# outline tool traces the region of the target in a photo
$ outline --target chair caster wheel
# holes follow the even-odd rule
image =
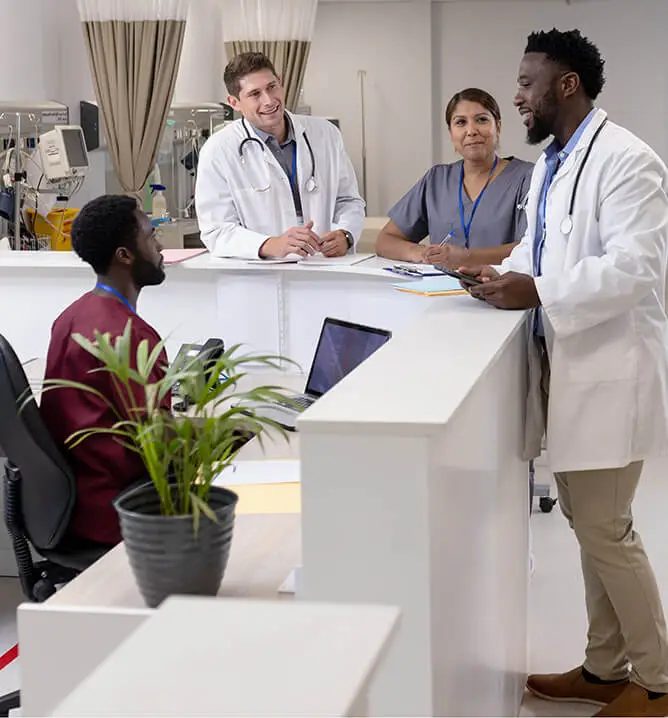
[[[36,602],[41,603],[45,601],[57,591],[53,583],[48,579],[40,579],[35,584],[33,588],[33,596]]]
[[[540,508],[543,513],[550,513],[553,509],[556,503],[557,503],[557,499],[553,499],[549,497],[545,496],[540,498],[539,503]]]

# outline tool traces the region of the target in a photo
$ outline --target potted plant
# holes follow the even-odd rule
[[[249,366],[279,369],[285,360],[280,357],[239,353],[239,345],[231,348],[214,361],[199,356],[190,358],[182,365],[170,365],[160,381],[152,382],[149,378],[164,346],[164,340],[149,353],[145,339],[137,348],[135,362],[131,361],[130,318],[122,336],[112,339],[110,335],[96,332],[93,342],[77,333],[71,338],[100,361],[99,371],[109,372],[125,403],[123,414],[95,389],[83,383],[55,379],[47,382],[46,390],[66,387],[94,393],[108,405],[118,419],[111,428],[89,427],[69,437],[68,444],[74,446],[95,434],[109,434],[142,457],[150,480],[121,494],[115,503],[130,564],[140,591],[149,607],[155,607],[171,594],[215,595],[221,584],[231,544],[237,495],[228,489],[213,485],[214,480],[234,459],[248,437],[255,435],[260,442],[267,429],[286,434],[278,424],[261,416],[248,416],[234,404],[243,400],[266,401],[286,398],[279,386],[263,386],[242,391],[237,388],[243,381]],[[180,394],[188,397],[190,409],[185,416],[167,412],[160,408],[164,398],[178,388]]]

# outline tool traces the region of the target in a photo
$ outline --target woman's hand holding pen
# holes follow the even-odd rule
[[[450,269],[455,269],[470,260],[470,254],[468,250],[451,244],[451,241],[454,235],[454,230],[452,230],[442,239],[438,245],[433,244],[426,247],[424,262],[428,264],[439,265],[444,266]]]
[[[430,245],[427,249],[425,263],[444,266],[450,269],[456,269],[470,261],[470,252],[465,248],[446,243],[441,245]]]
[[[414,244],[410,246],[411,253],[409,258],[408,256],[404,261],[409,261],[415,263],[422,264],[427,263],[427,254],[428,246],[420,244]]]

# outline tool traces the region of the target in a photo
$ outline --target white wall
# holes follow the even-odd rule
[[[222,13],[220,0],[193,0],[187,22],[181,61],[174,94],[174,102],[201,102],[224,101],[227,95],[223,83],[223,72],[225,64],[225,56],[222,39]]]
[[[578,28],[598,46],[606,60],[607,84],[597,104],[607,110],[612,120],[626,126],[650,144],[666,161],[668,153],[666,89],[668,85],[668,49],[665,42],[664,29],[668,24],[668,3],[663,0],[585,0],[567,5],[561,0],[543,0],[531,2],[520,0],[486,0],[475,2],[435,3],[435,26],[439,28],[441,56],[433,71],[440,76],[441,95],[436,103],[443,107],[454,92],[468,86],[479,86],[492,93],[500,104],[503,119],[502,144],[504,152],[534,161],[540,150],[525,145],[525,130],[512,103],[516,87],[517,70],[529,33],[534,30],[557,28],[564,30]],[[446,127],[443,122],[441,161],[454,160]]]
[[[402,2],[351,2],[321,3],[318,10],[312,48],[304,86],[306,99],[315,114],[339,118],[347,150],[356,168],[361,190],[361,103],[358,70],[366,70],[366,122],[368,209],[370,215],[385,214],[393,203],[426,171],[432,162],[432,115],[430,3],[423,0]]]
[[[54,43],[50,41],[48,30],[50,17],[44,17],[44,0],[0,0],[0,15],[2,22],[3,77],[0,86],[1,100],[37,100],[50,99],[48,96],[52,89],[51,85],[57,80],[58,57],[48,60],[49,50],[53,51]]]

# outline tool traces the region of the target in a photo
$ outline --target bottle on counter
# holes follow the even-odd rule
[[[166,199],[164,193],[166,186],[159,184],[151,184],[151,212],[153,220],[158,219],[168,218],[169,216]]]

